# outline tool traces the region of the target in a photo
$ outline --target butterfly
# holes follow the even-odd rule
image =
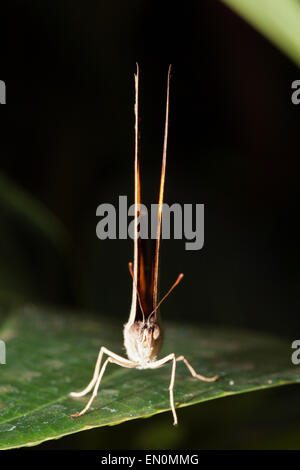
[[[80,416],[87,412],[96,396],[106,368],[110,362],[126,368],[147,369],[156,369],[171,364],[171,375],[169,389],[170,406],[173,414],[174,426],[178,423],[174,402],[174,387],[177,362],[183,361],[193,377],[202,381],[211,382],[215,381],[219,376],[208,377],[198,374],[184,356],[171,353],[161,359],[157,359],[163,343],[163,332],[160,324],[159,309],[162,303],[176,286],[181,282],[184,274],[180,274],[165,296],[158,303],[158,285],[160,245],[162,222],[162,214],[165,179],[168,133],[170,84],[171,66],[168,71],[165,124],[162,163],[159,196],[157,219],[157,231],[155,244],[149,270],[148,265],[144,240],[139,235],[139,222],[141,199],[139,144],[139,68],[137,64],[137,70],[134,76],[135,82],[135,201],[134,228],[134,261],[129,263],[129,269],[133,282],[132,302],[128,321],[124,326],[123,335],[127,358],[121,356],[102,346],[99,352],[92,379],[85,389],[80,392],[71,392],[71,397],[83,397],[93,389],[92,395],[86,406],[78,413],[71,415],[72,418]]]

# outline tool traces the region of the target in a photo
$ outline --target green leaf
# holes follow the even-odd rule
[[[300,65],[300,4],[299,0],[221,0],[234,10],[251,24],[259,31],[268,38],[297,64]]]
[[[122,325],[83,313],[54,312],[43,307],[29,306],[6,316],[0,328],[0,338],[6,342],[6,365],[0,365],[0,449],[37,445],[46,440],[58,438],[69,434],[99,426],[114,425],[129,420],[153,415],[170,409],[168,388],[170,377],[170,365],[156,370],[128,370],[109,363],[98,394],[90,410],[79,418],[71,419],[70,414],[80,411],[87,402],[88,397],[71,398],[68,393],[83,389],[91,378],[99,349],[102,344],[117,353],[122,354]],[[166,326],[165,344],[162,354],[173,352],[185,355],[198,372],[209,376],[219,373],[220,379],[212,384],[193,379],[183,363],[178,363],[175,386],[175,398],[178,408],[230,395],[292,383],[300,382],[300,368],[291,364],[291,346],[288,342],[270,336],[242,330],[225,330],[173,324]],[[172,416],[170,412],[170,426],[172,426]],[[179,426],[181,417],[178,409]]]

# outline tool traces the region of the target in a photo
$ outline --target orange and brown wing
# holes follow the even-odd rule
[[[138,235],[138,220],[140,213],[141,195],[139,145],[139,69],[137,64],[137,71],[135,75],[135,175],[135,206],[134,229],[134,235],[133,290],[132,302],[129,320],[130,323],[147,317],[157,306],[159,262],[159,255],[161,232],[162,212],[165,178],[168,130],[169,110],[169,90],[171,66],[169,67],[168,76],[165,126],[162,165],[158,209],[158,218],[157,233],[154,252],[149,255],[149,241],[141,239]],[[159,314],[155,311],[155,318]],[[138,290],[140,299],[138,299],[137,290]]]
[[[134,77],[135,79],[135,144],[135,209],[134,222],[134,251],[133,274],[134,275],[133,288],[132,302],[129,322],[133,322],[142,319],[143,315],[137,295],[137,288],[139,293],[141,303],[143,311],[146,312],[152,307],[147,305],[147,295],[148,291],[146,269],[146,264],[145,241],[138,237],[138,220],[140,213],[141,195],[139,146],[139,68],[137,63],[137,71]]]
[[[159,197],[158,206],[158,220],[156,240],[155,252],[152,265],[152,284],[151,286],[153,302],[153,310],[157,307],[158,297],[158,289],[159,267],[160,242],[161,236],[162,214],[165,181],[166,163],[167,149],[168,133],[169,111],[169,96],[170,86],[171,64],[168,71],[167,88],[166,106],[165,125],[164,133],[163,152],[161,174]],[[157,319],[158,315],[158,311],[155,311],[155,318]]]

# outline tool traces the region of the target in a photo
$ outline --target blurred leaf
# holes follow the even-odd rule
[[[57,218],[41,203],[35,199],[0,172],[0,216],[1,220],[0,243],[0,306],[9,306],[21,305],[29,301],[44,301],[49,302],[63,299],[71,291],[70,283],[74,276],[71,263],[70,239],[68,234]]]
[[[22,218],[30,224],[48,239],[56,246],[61,249],[66,248],[68,244],[68,236],[63,226],[60,222],[45,206],[28,194],[25,190],[21,189],[6,176],[0,172],[0,204],[5,210],[14,214]]]
[[[0,329],[0,338],[6,342],[7,365],[0,365],[1,382],[0,387],[0,449],[37,445],[41,442],[95,427],[115,424],[141,417],[149,417],[157,413],[169,410],[169,394],[170,366],[155,370],[127,370],[114,365],[109,365],[98,394],[90,410],[82,417],[71,420],[70,415],[82,409],[87,402],[87,396],[77,399],[69,397],[69,392],[81,390],[90,381],[100,345],[104,345],[122,355],[122,336],[121,325],[82,313],[54,312],[41,307],[28,306],[7,316]],[[174,352],[185,355],[199,372],[208,375],[220,374],[220,379],[213,383],[200,382],[192,378],[183,363],[178,363],[175,387],[175,401],[180,407],[227,396],[286,384],[300,382],[300,368],[291,364],[290,356],[292,351],[289,343],[270,336],[242,330],[217,330],[213,328],[198,328],[181,324],[167,326],[164,353]],[[170,426],[172,426],[172,416],[170,412]]]
[[[300,65],[300,4],[299,0],[221,0],[234,10],[251,24],[264,35],[268,38],[297,64]]]

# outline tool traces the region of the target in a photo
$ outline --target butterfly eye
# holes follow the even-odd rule
[[[155,341],[159,336],[160,334],[160,329],[158,325],[155,325],[153,328],[153,337]]]

